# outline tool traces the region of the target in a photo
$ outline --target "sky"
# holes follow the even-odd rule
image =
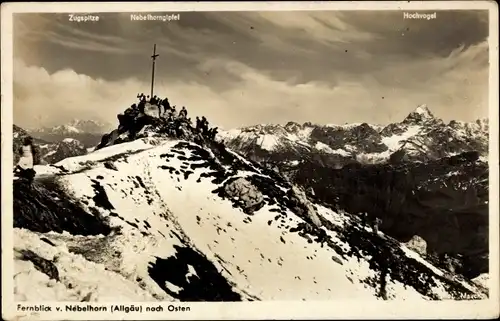
[[[384,124],[400,121],[420,104],[426,104],[435,115],[446,121],[455,120],[471,121],[488,116],[488,11],[437,11],[435,20],[404,19],[402,11],[270,11],[266,12],[180,12],[178,21],[132,21],[129,13],[94,13],[100,20],[92,22],[71,22],[67,13],[15,13],[13,22],[14,74],[14,124],[27,128],[64,124],[75,118],[88,119],[117,123],[116,115],[135,102],[137,93],[149,93],[151,80],[151,53],[156,42],[158,55],[155,73],[155,94],[168,98],[173,105],[186,106],[191,117],[205,115],[210,122],[226,129],[265,123],[310,122],[321,124],[367,123]],[[162,15],[175,13],[154,13]]]

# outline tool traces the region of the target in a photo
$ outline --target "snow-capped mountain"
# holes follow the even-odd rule
[[[59,161],[69,157],[78,156],[87,154],[87,150],[81,142],[75,139],[71,138],[64,138],[61,142],[53,144],[48,152],[43,155],[43,159],[49,164],[53,164],[59,162]]]
[[[175,301],[308,300],[357,299],[369,300],[389,299],[478,299],[487,297],[487,289],[454,273],[449,273],[431,264],[409,248],[383,233],[375,233],[355,216],[316,202],[278,173],[250,161],[216,142],[197,143],[149,133],[147,137],[102,148],[87,155],[69,158],[50,166],[36,166],[37,177],[33,189],[28,189],[21,180],[14,183],[15,300],[91,301]]]
[[[218,138],[232,148],[255,160],[282,163],[305,159],[318,159],[322,163],[335,167],[340,167],[352,161],[371,163],[410,161],[421,161],[440,158],[474,150],[480,152],[482,156],[487,156],[488,146],[488,125],[487,120],[479,120],[473,123],[466,123],[454,121],[447,124],[434,116],[427,106],[421,104],[402,121],[384,126],[367,124],[323,125],[289,123],[285,126],[279,125],[260,125],[226,131],[219,133]]]
[[[71,138],[64,138],[60,141],[50,142],[34,137],[34,142],[37,149],[37,158],[36,163],[47,164],[51,164],[56,163],[68,157],[78,156],[87,154],[88,150],[84,147],[82,143],[75,139]],[[14,124],[13,131],[13,141],[14,163],[15,165],[19,160],[20,155],[18,151],[22,144],[25,137],[30,135],[27,131]]]
[[[382,141],[388,146],[391,153],[391,161],[395,162],[404,161],[414,161],[431,160],[450,156],[469,151],[476,151],[487,160],[488,146],[488,125],[487,120],[479,120],[472,123],[468,123],[455,121],[445,124],[441,119],[437,119],[425,105],[418,107],[415,111],[411,113],[400,123],[392,124],[383,129],[380,133],[383,137]]]
[[[103,133],[107,132],[111,128],[111,124],[90,120],[81,120],[75,119],[69,123],[48,128],[42,128],[29,131],[32,136],[51,142],[59,142],[66,138],[72,138],[81,141],[84,146],[88,148],[97,145]]]

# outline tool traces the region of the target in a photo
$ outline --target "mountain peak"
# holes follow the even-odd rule
[[[434,117],[429,109],[426,104],[420,104],[413,112],[421,115],[425,117]]]
[[[404,123],[410,123],[419,124],[430,121],[435,121],[436,119],[435,117],[427,106],[426,104],[421,104],[413,111],[407,116],[403,122]]]

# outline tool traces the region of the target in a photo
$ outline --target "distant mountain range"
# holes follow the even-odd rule
[[[41,139],[50,143],[54,143],[62,141],[63,139],[70,138],[78,140],[87,148],[93,147],[99,143],[103,133],[107,132],[112,126],[111,124],[98,122],[93,120],[80,120],[76,119],[67,124],[65,124],[52,127],[45,127],[38,129],[28,131],[28,133],[34,137]]]
[[[427,106],[421,104],[402,121],[384,126],[361,123],[341,125],[318,125],[310,123],[299,124],[291,121],[285,125],[258,125],[220,132],[217,138],[231,148],[239,151],[253,160],[274,163],[286,162],[293,165],[305,159],[314,159],[325,166],[340,167],[353,161],[363,163],[381,163],[389,161],[394,163],[408,161],[426,161],[454,155],[468,151],[478,151],[482,157],[486,158],[488,151],[488,120],[484,119],[471,123],[452,121],[447,124],[434,116]]]

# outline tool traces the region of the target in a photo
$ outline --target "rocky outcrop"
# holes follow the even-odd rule
[[[96,150],[109,146],[135,140],[141,138],[161,135],[189,140],[194,140],[198,137],[198,142],[205,141],[204,137],[194,129],[189,118],[175,118],[169,119],[162,117],[158,117],[141,112],[136,108],[129,107],[123,114],[117,114],[119,123],[117,128],[101,137],[101,142],[96,146]]]
[[[247,214],[253,214],[254,211],[257,210],[263,206],[263,201],[264,199],[262,193],[250,182],[244,178],[240,177],[232,181],[225,185],[224,190],[227,196],[233,200],[233,202],[237,202]]]
[[[415,235],[407,242],[405,244],[408,248],[416,252],[422,256],[425,256],[427,253],[427,244],[425,240],[419,236]]]
[[[56,281],[60,281],[59,276],[59,272],[57,268],[53,262],[49,260],[43,258],[38,255],[30,250],[22,250],[17,253],[19,260],[28,261],[32,262],[36,269],[45,274],[51,279]]]
[[[291,202],[295,204],[293,208],[296,214],[301,217],[307,222],[313,225],[318,228],[322,225],[321,221],[318,216],[318,215],[314,206],[308,199],[304,191],[296,186],[292,186],[291,192],[292,190]]]
[[[337,127],[315,127],[311,133],[311,141],[314,143],[321,142],[329,146],[333,150],[343,149],[347,146],[351,146],[358,153],[379,153],[387,150],[387,146],[384,145],[381,140],[381,136],[378,131],[366,123],[364,123],[356,126],[348,127],[339,126]]]

